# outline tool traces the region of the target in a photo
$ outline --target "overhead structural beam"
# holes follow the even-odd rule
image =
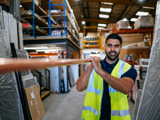
[[[127,5],[120,16],[117,20],[118,22],[120,20],[126,10],[128,6],[129,5]]]
[[[134,1],[118,0],[79,0],[82,2],[88,2],[86,1],[91,2],[109,2],[115,4],[129,5],[133,5],[134,3]],[[156,4],[150,3],[140,2],[136,2],[135,6],[141,6],[139,7],[143,6],[154,7],[156,7]],[[77,2],[74,0],[69,0],[70,2],[70,4]]]
[[[87,1],[87,6],[88,14],[88,18],[90,18],[89,9],[89,3]]]
[[[116,22],[102,20],[92,19],[86,19],[77,21],[79,23],[83,21],[88,22],[92,22],[103,23],[107,24],[110,23],[114,23]]]

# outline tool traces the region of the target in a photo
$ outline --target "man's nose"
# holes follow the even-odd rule
[[[113,45],[111,49],[113,52],[115,49]]]

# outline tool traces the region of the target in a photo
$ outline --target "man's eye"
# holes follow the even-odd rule
[[[119,45],[115,45],[116,48],[120,46]]]
[[[109,44],[108,47],[109,47],[113,46]]]

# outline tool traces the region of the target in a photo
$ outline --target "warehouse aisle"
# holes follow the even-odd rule
[[[46,113],[45,118],[44,116],[43,120],[80,120],[82,112],[85,95],[85,92],[79,92],[76,90],[76,86],[75,86],[73,87],[72,87],[70,92],[67,94],[62,94],[58,95],[56,94],[52,94],[47,98],[43,101],[44,108]]]
[[[46,113],[45,118],[44,116],[43,120],[80,120],[81,118],[81,117],[83,106],[85,95],[86,92],[79,92],[76,90],[76,86],[74,86],[69,93],[70,94],[62,94],[58,95],[56,94],[52,94],[47,98],[43,101],[44,108]],[[132,117],[133,111],[134,104],[129,100],[130,113]]]

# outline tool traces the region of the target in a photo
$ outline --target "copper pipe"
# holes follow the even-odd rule
[[[56,60],[42,59],[44,60],[40,59],[12,59],[4,58],[0,58],[0,73],[4,73],[14,71],[23,71],[31,69],[37,69],[50,67],[61,66],[66,66],[75,64],[79,64],[88,63],[92,61],[85,59],[74,59],[60,60]]]

